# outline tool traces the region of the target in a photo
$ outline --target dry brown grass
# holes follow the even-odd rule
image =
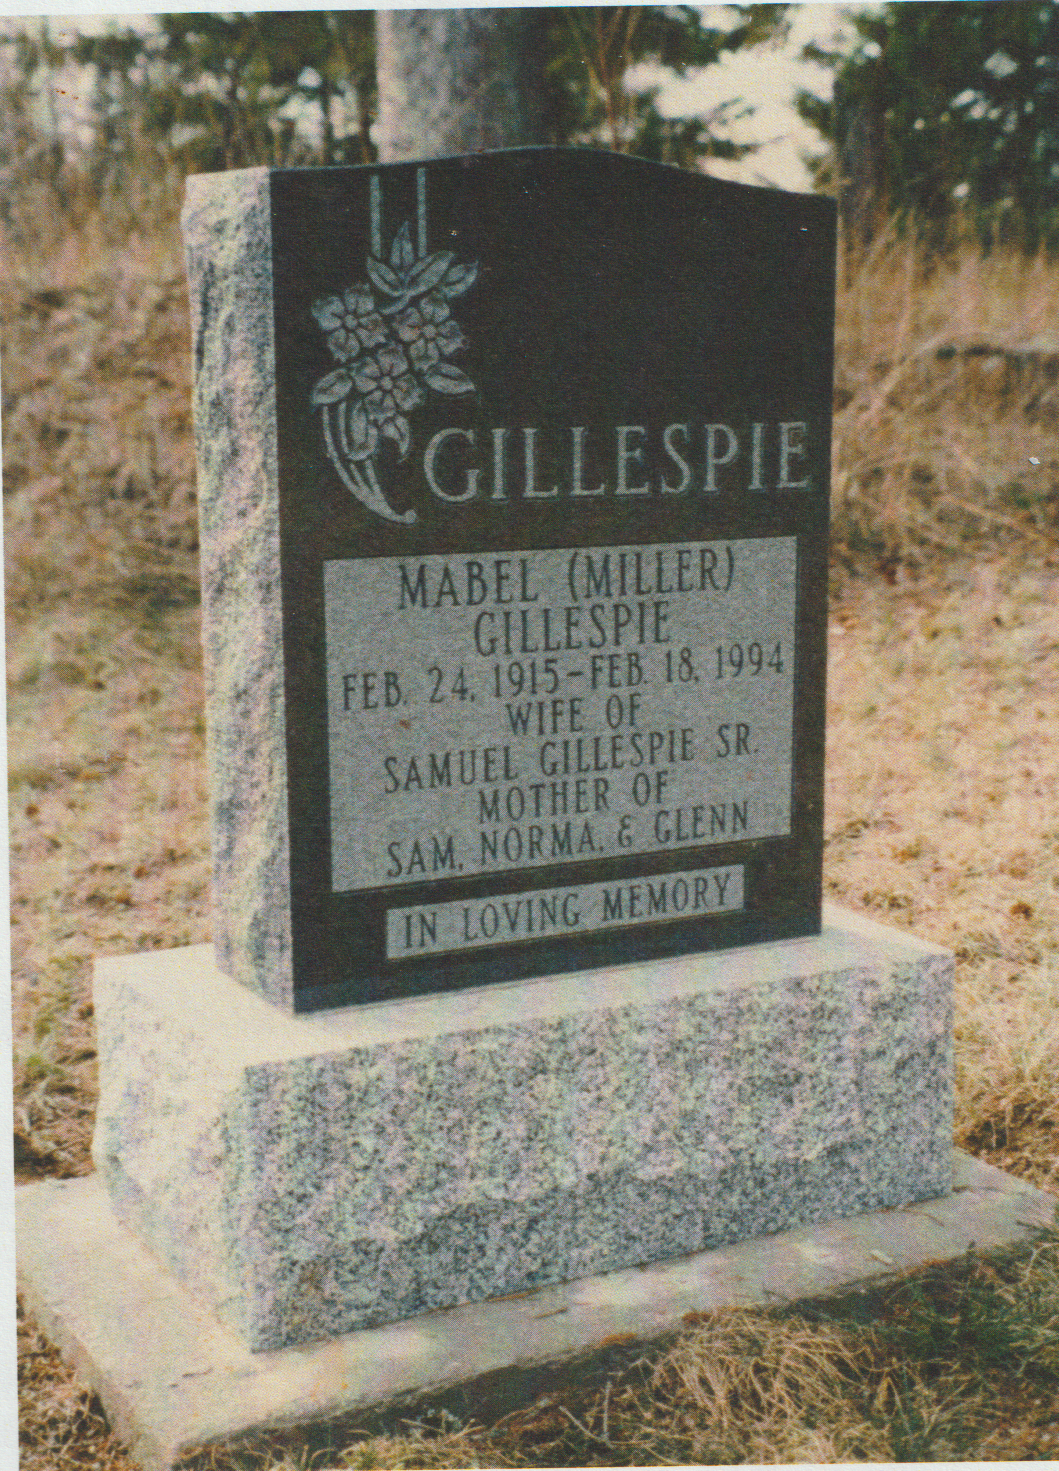
[[[985,259],[968,245],[943,259],[926,257],[893,229],[882,235],[839,293],[837,318],[833,522],[838,569],[873,566],[890,578],[901,568],[925,569],[938,557],[965,556],[972,547],[1038,561],[1056,553],[1059,503],[1059,270],[1054,260],[1000,250]]]
[[[848,591],[831,624],[829,683],[826,882],[832,897],[955,949],[957,957],[957,1143],[1039,1184],[1059,1189],[1059,799],[1059,612],[1055,571],[1011,562],[963,565],[896,588],[874,580]]]
[[[91,1021],[90,965],[92,956],[200,942],[208,937],[208,880],[201,672],[196,608],[175,606],[149,613],[140,602],[128,608],[42,608],[9,636],[8,738],[14,1012],[16,1032],[16,1163],[21,1172],[66,1175],[87,1171],[95,1088],[94,1039]]]
[[[1057,403],[1059,266],[1005,255],[923,263],[890,236],[840,296],[835,490],[836,566],[831,646],[826,881],[833,898],[953,947],[957,954],[957,1139],[978,1154],[1059,1191],[1058,708],[1059,664]],[[21,1178],[86,1171],[94,1095],[89,957],[207,938],[207,857],[185,305],[171,197],[152,206],[168,228],[114,244],[114,230],[90,219],[52,235],[47,213],[24,212],[22,241],[8,234],[2,285],[16,1123]],[[598,1392],[573,1392],[510,1418],[493,1433],[450,1426],[351,1445],[319,1466],[627,1464],[1041,1457],[1057,1450],[1059,1300],[1054,1246],[1006,1273],[979,1265],[923,1288],[925,1307],[893,1299],[874,1304],[875,1338],[861,1322],[728,1314],[694,1325],[676,1345]],[[24,1424],[26,1466],[125,1465],[88,1400],[27,1326]],[[1016,1384],[974,1355],[998,1322],[1005,1351],[1027,1366]],[[216,1466],[303,1467],[308,1454],[272,1448]]]
[[[171,579],[180,588],[195,583],[197,537],[190,411],[190,357],[186,293],[173,226],[161,239],[132,239],[121,250],[71,235],[54,257],[25,256],[7,244],[0,273],[0,310],[4,339],[4,470],[7,606],[16,617],[79,594],[98,602]]]
[[[834,482],[835,596],[830,637],[826,880],[832,896],[952,947],[957,954],[957,1141],[1001,1166],[1059,1190],[1059,909],[1059,450],[1059,265],[1002,251],[984,259],[969,248],[929,261],[893,230],[879,240],[839,294]]]
[[[866,1338],[832,1326],[735,1310],[713,1315],[687,1332],[638,1385],[628,1388],[620,1402],[623,1429],[641,1452],[640,1465],[663,1459],[667,1464],[782,1464],[890,1459],[891,1446],[883,1424],[870,1425],[858,1411],[854,1387],[872,1372],[872,1346]]]
[[[112,1436],[99,1403],[76,1379],[30,1318],[18,1314],[19,1397],[23,1412],[20,1416],[20,1471],[129,1471],[130,1463],[119,1443]]]
[[[16,1040],[16,1166],[21,1176],[87,1171],[95,1085],[90,979],[91,956],[205,940],[208,936],[203,729],[187,303],[175,219],[176,196],[155,201],[166,230],[115,241],[113,218],[90,214],[81,230],[58,229],[54,196],[40,189],[37,215],[22,201],[19,230],[3,236],[0,312],[3,321],[4,467],[13,987]],[[58,246],[43,246],[50,220]]]

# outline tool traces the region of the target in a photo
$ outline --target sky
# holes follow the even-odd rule
[[[826,45],[849,24],[842,26],[847,7],[821,3],[793,5],[790,34],[783,46],[758,48],[726,56],[719,64],[679,80],[661,71],[655,76],[640,68],[637,85],[662,84],[659,106],[668,115],[707,113],[723,101],[737,97],[754,108],[753,114],[733,127],[730,134],[736,141],[759,143],[759,149],[739,162],[711,161],[710,171],[718,176],[790,189],[809,190],[812,181],[803,156],[821,152],[820,136],[800,120],[792,104],[793,93],[802,88],[826,97],[830,95],[830,75],[824,68],[799,60],[800,49],[811,39]],[[54,32],[66,27],[103,31],[110,20],[124,26],[147,20],[143,10],[101,12],[96,5],[59,0],[55,5],[42,4],[33,14],[47,16]],[[283,3],[260,3],[252,8],[280,10],[316,8],[287,1]],[[18,0],[0,0],[0,15],[24,15]],[[702,7],[708,23],[723,23],[724,6]],[[158,10],[202,10],[204,5],[172,0]],[[857,9],[875,9],[874,5],[861,5]]]
[[[835,36],[849,33],[848,6],[818,3],[793,5],[793,18],[788,39],[780,48],[760,47],[726,55],[719,63],[696,76],[667,82],[658,105],[669,115],[687,115],[710,110],[727,99],[737,97],[754,106],[754,114],[731,130],[733,141],[758,143],[761,147],[738,163],[712,159],[709,167],[711,174],[740,181],[801,190],[811,189],[811,178],[802,156],[823,152],[819,134],[800,119],[791,102],[797,90],[806,90],[829,99],[831,92],[831,74],[825,68],[799,59],[799,53],[810,40],[828,46]],[[858,4],[858,11],[877,9],[875,5]],[[705,7],[707,18],[721,7]]]

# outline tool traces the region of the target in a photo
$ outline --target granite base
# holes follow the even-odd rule
[[[117,1217],[255,1350],[273,1350],[408,1318],[426,1311],[679,1256],[768,1233],[944,1195],[951,1189],[952,1073],[951,956],[938,947],[832,909],[820,937],[293,1017],[218,973],[209,946],[97,962],[95,1003],[100,1055],[100,1099],[94,1157]]]

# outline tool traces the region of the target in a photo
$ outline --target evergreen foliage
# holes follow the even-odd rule
[[[850,54],[807,47],[805,55],[835,68],[834,102],[828,103],[803,92],[796,101],[800,112],[832,144],[833,156],[818,169],[818,183],[837,190],[847,231],[864,242],[893,214],[912,214],[928,224],[935,239],[942,238],[955,218],[968,213],[983,241],[1015,240],[1030,250],[1059,239],[1059,4],[1054,0],[1002,3],[962,0],[958,3],[887,3],[879,13],[855,15],[856,44]]]
[[[370,129],[376,113],[374,13],[365,10],[338,12],[189,12],[159,15],[149,30],[115,25],[102,36],[66,34],[61,45],[42,23],[37,32],[13,20],[6,31],[7,102],[21,86],[20,117],[32,111],[26,99],[44,95],[65,61],[89,68],[93,77],[91,171],[98,190],[111,189],[137,139],[189,172],[246,166],[372,162],[376,156]],[[705,156],[737,157],[749,150],[716,135],[739,111],[736,101],[715,109],[711,117],[666,118],[657,105],[659,87],[631,88],[628,73],[640,63],[653,63],[677,75],[713,64],[725,53],[779,39],[785,32],[787,4],[728,5],[726,25],[707,25],[692,6],[580,7],[540,10],[535,32],[545,53],[545,142],[607,147],[693,168]]]
[[[641,63],[653,63],[681,77],[690,69],[714,65],[726,53],[782,39],[787,29],[787,4],[760,4],[728,7],[733,24],[727,28],[706,25],[699,10],[692,6],[572,7],[548,11],[546,74],[552,87],[549,126],[550,142],[593,144],[691,168],[706,156],[736,158],[751,150],[718,135],[715,130],[739,115],[737,100],[724,104],[709,117],[666,118],[657,107],[659,87],[629,88],[628,72]]]

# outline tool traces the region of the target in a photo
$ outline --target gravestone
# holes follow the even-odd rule
[[[213,315],[238,264],[205,228],[189,234],[192,277],[202,294],[198,381],[219,964],[262,993],[302,1011],[818,932],[820,921],[826,554],[833,321],[834,207],[825,199],[743,188],[597,151],[527,150],[380,169],[277,171],[257,200],[260,266],[272,289],[253,314]],[[235,350],[240,347],[253,422],[224,423]],[[194,221],[223,193],[229,213],[242,183],[189,182]]]
[[[528,150],[404,166],[235,173],[189,180],[185,220],[193,317],[214,864],[215,959],[202,947],[97,966],[100,1100],[94,1155],[117,1216],[255,1349],[271,1349],[946,1192],[951,1178],[951,959],[934,947],[821,917],[823,711],[834,215],[829,201],[737,186],[597,151]]]

